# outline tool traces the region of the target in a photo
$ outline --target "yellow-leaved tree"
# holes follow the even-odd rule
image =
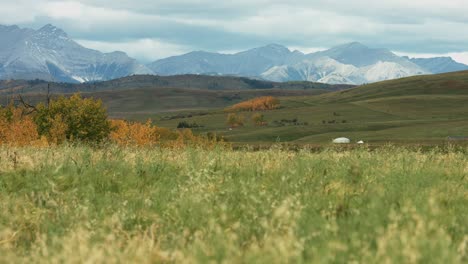
[[[122,120],[111,120],[113,130],[110,135],[110,139],[120,145],[127,146],[149,146],[154,145],[159,142],[160,135],[156,132],[158,132],[158,128],[152,124],[153,123],[149,120],[144,124],[136,122],[129,122]]]
[[[62,96],[54,100],[50,101],[48,106],[42,103],[37,106],[37,112],[34,116],[34,120],[37,125],[39,134],[44,135],[52,142],[59,143],[65,140],[75,140],[87,142],[100,142],[108,137],[111,131],[111,126],[110,122],[107,118],[107,111],[103,106],[101,101],[90,98],[84,98],[79,94],[75,94],[68,98]]]
[[[270,96],[265,96],[263,97],[256,98],[242,102],[241,102],[225,109],[226,112],[251,111],[257,111],[272,110],[276,109],[280,107],[280,100],[274,97]]]

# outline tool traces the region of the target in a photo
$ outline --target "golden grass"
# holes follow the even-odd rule
[[[467,149],[437,150],[422,152],[392,147],[369,151],[364,148],[348,151],[326,150],[319,153],[304,151],[293,152],[275,148],[257,152],[220,149],[189,149],[127,148],[112,146],[95,149],[84,146],[61,146],[48,148],[0,148],[0,263],[7,263],[208,263],[212,262],[233,263],[466,263],[468,259],[468,223],[466,213],[468,208]]]

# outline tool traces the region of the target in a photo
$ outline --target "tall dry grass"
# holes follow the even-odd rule
[[[304,151],[292,152],[276,148],[258,152],[192,148],[177,149],[108,147],[96,148],[64,145],[45,149],[0,147],[0,263],[157,263],[161,262],[194,263],[222,262],[227,263],[466,263],[468,259],[468,179],[468,150],[433,151],[424,153],[400,148],[389,147],[370,152],[366,148],[343,152],[330,149],[319,153]]]

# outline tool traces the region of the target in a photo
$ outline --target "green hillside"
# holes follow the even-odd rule
[[[108,108],[111,117],[118,118],[138,118],[145,119],[147,116],[162,112],[169,112],[185,110],[196,111],[223,108],[241,101],[261,96],[311,96],[350,88],[350,85],[333,85],[310,82],[272,82],[241,77],[228,76],[185,75],[171,76],[136,75],[108,81],[78,84],[60,83],[50,83],[38,80],[29,81],[23,80],[0,80],[0,105],[5,105],[20,94],[32,104],[46,101],[47,90],[53,96],[68,95],[78,92],[82,93],[84,97],[94,97],[101,98]]]
[[[395,97],[417,95],[468,95],[468,71],[461,71],[463,72],[448,73],[444,74],[415,76],[401,79],[381,82],[363,85],[355,89],[350,89],[337,92],[315,98],[311,101],[318,102],[349,102],[388,97]]]
[[[341,90],[353,87],[352,85],[334,85],[311,82],[273,82],[242,77],[226,76],[186,75],[166,76],[144,75],[135,75],[108,81],[78,84],[62,83],[50,83],[38,80],[29,81],[23,80],[0,80],[0,94],[33,93],[42,93],[47,91],[48,87],[51,92],[58,93],[91,92],[114,91],[141,89],[162,89],[166,88],[175,89],[188,89],[221,91],[232,90],[266,90],[270,89],[291,90],[310,90],[333,91]]]
[[[293,96],[310,96],[329,92],[321,89],[299,90],[265,89],[257,90],[221,90],[217,91],[209,90],[187,89],[176,89],[162,88],[158,89],[150,88],[134,89],[113,91],[87,92],[81,93],[85,97],[92,97],[101,99],[107,107],[109,114],[112,118],[124,118],[145,120],[149,117],[159,113],[185,111],[200,112],[215,111],[242,101],[257,97],[264,96],[288,97]],[[26,93],[21,96],[31,104],[35,104],[46,101],[47,95],[43,93]],[[6,105],[13,99],[19,97],[16,95],[0,95],[0,105]],[[53,93],[51,97],[56,97],[62,95],[68,96],[72,93],[62,94]]]
[[[194,122],[204,126],[199,132],[216,132],[224,135],[233,142],[266,143],[279,141],[283,142],[306,143],[328,143],[334,138],[342,136],[350,137],[353,141],[362,140],[381,144],[385,142],[402,143],[437,143],[444,142],[448,136],[468,136],[468,71],[447,74],[413,77],[365,85],[352,89],[313,96],[295,96],[282,98],[282,108],[277,110],[263,112],[269,125],[265,127],[256,127],[249,120],[251,113],[244,113],[247,121],[245,127],[228,130],[225,121],[226,115],[221,111],[213,111],[210,115],[186,117],[191,113],[158,114],[153,117],[160,126],[176,127],[179,121]],[[280,120],[294,120],[298,120],[296,125]],[[178,116],[187,116],[184,118],[173,118]]]

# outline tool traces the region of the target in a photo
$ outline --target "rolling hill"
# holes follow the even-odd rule
[[[324,92],[336,91],[350,88],[353,85],[334,85],[310,82],[305,81],[301,82],[276,82],[266,81],[241,77],[217,76],[193,75],[163,76],[147,75],[134,75],[102,82],[85,83],[79,84],[48,82],[37,80],[28,81],[26,80],[0,80],[0,93],[36,93],[45,92],[49,86],[52,92],[57,93],[91,92],[142,89],[160,89],[164,88],[179,89],[220,90],[267,90],[271,89],[290,90],[314,90]]]
[[[412,77],[360,86],[355,88],[318,95],[285,97],[281,98],[283,108],[276,110],[262,112],[270,125],[263,127],[256,127],[248,121],[251,113],[243,113],[247,121],[246,126],[228,131],[225,121],[226,115],[220,111],[212,111],[208,115],[187,117],[190,112],[153,115],[153,119],[161,126],[174,127],[181,121],[192,122],[203,125],[199,132],[216,132],[224,135],[233,142],[254,143],[291,142],[296,144],[315,143],[326,143],[337,137],[344,136],[349,137],[355,142],[359,140],[380,144],[385,142],[402,143],[427,143],[431,144],[445,142],[448,136],[459,136],[468,137],[468,71],[453,73]],[[169,116],[182,118],[168,119]]]
[[[405,96],[418,96],[457,95],[468,95],[468,71],[432,75],[416,76],[404,78],[397,80],[379,82],[360,86],[354,89],[349,89],[321,96],[314,99],[314,100],[322,102],[347,102],[360,101],[369,99]]]
[[[237,77],[190,75],[170,76],[136,75],[103,82],[78,84],[62,83],[50,83],[38,80],[32,81],[19,80],[7,81],[0,81],[0,105],[6,105],[12,96],[21,94],[33,103],[44,102],[48,88],[51,94],[55,96],[80,92],[85,96],[101,98],[108,107],[112,117],[125,117],[150,115],[162,112],[186,110],[205,110],[225,107],[238,102],[256,97],[269,95],[278,97],[291,96],[305,96],[316,95],[350,88],[350,85],[335,85],[307,82],[288,82],[280,83]]]

